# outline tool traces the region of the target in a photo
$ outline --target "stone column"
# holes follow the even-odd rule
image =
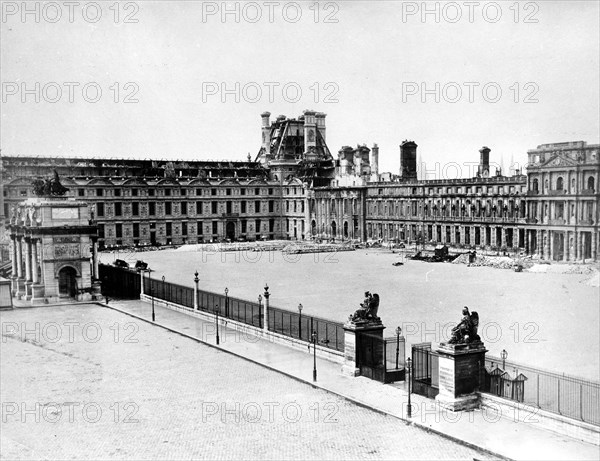
[[[554,258],[554,249],[555,251],[554,244],[554,232],[552,231],[548,231],[548,243],[549,249],[548,258],[546,259],[553,260]]]
[[[18,271],[17,267],[18,263],[18,250],[16,237],[14,234],[10,234],[12,247],[11,252],[12,252],[11,265],[12,270],[11,275],[12,282],[11,285],[12,297],[16,296],[18,292]]]
[[[23,249],[22,236],[17,236],[17,277],[20,279],[24,278],[23,277]]]
[[[31,270],[31,239],[29,238],[25,238],[25,277],[28,282],[32,281]]]
[[[34,284],[39,283],[38,268],[38,239],[31,239],[31,247],[32,251],[31,260],[32,265],[31,269],[32,273],[32,280]]]
[[[543,254],[543,258],[546,260],[550,260],[550,252],[551,232],[549,231],[543,231],[543,237],[545,241],[544,243]]]
[[[526,242],[527,246],[526,250],[526,254],[530,255],[533,254],[532,248],[532,230],[526,230],[527,234],[527,240]]]
[[[32,303],[40,303],[44,301],[45,291],[44,283],[40,283],[40,279],[38,273],[38,245],[40,241],[39,239],[32,239],[32,267],[33,283],[31,287],[31,299]]]
[[[577,260],[581,260],[583,255],[582,248],[582,233],[577,231],[576,236],[576,258]]]
[[[25,239],[25,299],[30,300],[31,298],[32,272],[31,255],[32,257],[31,246],[31,240],[28,236]]]
[[[597,238],[596,231],[592,231],[591,234],[591,257],[595,262],[597,259]]]
[[[92,256],[93,260],[93,275],[92,273],[93,280],[98,280],[99,278],[99,267],[98,248],[98,244],[97,239],[93,239],[93,252]]]
[[[15,277],[17,276],[17,260],[18,256],[17,251],[17,244],[15,235],[14,234],[9,237],[11,238],[12,252],[11,264],[12,272],[12,276]]]

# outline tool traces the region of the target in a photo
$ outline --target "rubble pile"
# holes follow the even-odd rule
[[[513,269],[517,266],[521,266],[523,269],[527,269],[533,266],[535,264],[528,258],[514,258],[503,256],[494,256],[476,255],[475,260],[469,264],[470,258],[469,253],[464,253],[457,257],[452,263],[457,264],[466,264],[472,267],[491,267],[501,269]]]
[[[594,270],[591,276],[583,280],[582,281],[583,284],[594,287],[600,287],[600,272],[596,270]]]

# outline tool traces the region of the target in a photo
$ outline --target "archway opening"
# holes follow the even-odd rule
[[[226,238],[231,241],[235,241],[235,223],[233,222],[227,222],[226,227]]]
[[[68,266],[62,268],[59,272],[58,276],[59,282],[59,295],[64,296],[75,297],[77,294],[77,289],[76,272],[74,268]]]

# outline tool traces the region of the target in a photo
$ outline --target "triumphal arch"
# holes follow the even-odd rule
[[[69,299],[84,301],[100,298],[100,285],[98,279],[97,250],[97,226],[91,222],[87,203],[64,196],[67,190],[61,183],[56,172],[53,179],[35,180],[33,184],[35,197],[25,200],[12,208],[9,227],[11,241],[12,279],[12,295],[21,300],[29,301],[33,304],[53,302]]]

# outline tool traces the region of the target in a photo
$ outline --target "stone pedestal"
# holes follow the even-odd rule
[[[32,296],[31,300],[32,304],[42,304],[46,302],[45,295],[44,285],[40,284],[33,284],[32,287]]]
[[[33,283],[32,281],[28,281],[26,282],[25,283],[25,299],[27,300],[31,300],[32,298],[32,287]]]
[[[11,276],[11,288],[12,296],[16,298],[19,292],[19,287],[18,280],[19,280],[15,275]]]
[[[26,295],[26,283],[24,278],[19,277],[17,280],[17,298],[20,299],[25,299]]]
[[[94,280],[92,283],[91,292],[91,296],[92,300],[96,301],[100,301],[104,298],[101,292],[101,281],[99,280]],[[142,288],[143,286],[143,281],[142,283]]]
[[[485,357],[486,350],[482,342],[456,345],[441,343],[437,350],[439,354],[439,393],[436,397],[436,401],[442,406],[453,411],[458,411],[479,408],[479,399],[476,393],[483,382],[484,377]]]
[[[383,360],[383,349],[384,345],[383,338],[383,330],[386,328],[381,324],[369,323],[357,324],[349,322],[344,325],[344,343],[345,347],[344,354],[344,363],[342,367],[342,373],[347,376],[351,376],[355,377],[361,375],[361,365],[364,367],[369,367],[375,364],[367,363],[366,357],[369,357],[373,362],[373,358]]]

